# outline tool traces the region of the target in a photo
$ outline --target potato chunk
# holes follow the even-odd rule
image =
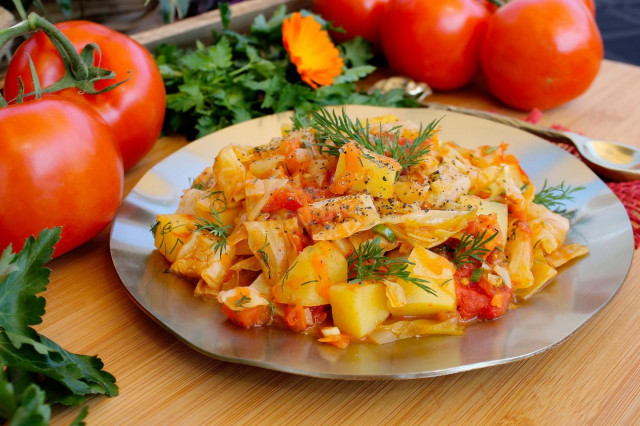
[[[357,338],[362,338],[371,332],[389,316],[389,311],[386,304],[385,287],[383,283],[372,281],[365,281],[364,284],[339,284],[331,286],[329,291],[334,323],[342,332]]]
[[[457,303],[453,278],[455,271],[453,264],[443,257],[417,245],[412,251],[408,260],[414,264],[409,267],[411,276],[424,279],[429,282],[425,284],[434,291],[435,295],[428,292],[414,284],[403,280],[397,282],[403,290],[406,298],[406,303],[401,306],[389,306],[390,313],[395,316],[427,316],[442,312],[452,312],[456,310]]]
[[[336,168],[333,182],[330,188],[333,193],[340,195],[349,191],[364,192],[376,197],[390,198],[393,194],[396,174],[402,168],[396,160],[373,152],[362,147],[354,142],[349,142],[341,147],[341,151]]]
[[[276,302],[288,304],[307,306],[315,306],[329,304],[329,290],[332,285],[345,282],[347,278],[347,262],[344,256],[331,242],[322,241],[307,247],[297,256],[293,264],[285,274],[279,284],[275,285],[272,290]]]

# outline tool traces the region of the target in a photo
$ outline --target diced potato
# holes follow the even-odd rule
[[[406,303],[402,306],[389,306],[389,310],[393,316],[422,316],[431,315],[441,312],[455,312],[457,305],[453,275],[455,271],[453,264],[443,257],[419,246],[415,246],[411,253],[408,260],[414,264],[409,266],[411,276],[424,279],[429,282],[424,284],[434,291],[435,295],[428,292],[414,284],[403,280],[396,281],[402,288],[406,297]]]
[[[389,311],[386,304],[385,287],[383,283],[366,281],[362,284],[338,284],[331,286],[329,291],[334,323],[341,331],[356,338],[362,338],[371,332],[389,316]]]
[[[279,284],[275,285],[272,290],[274,296],[274,300],[280,303],[308,306],[315,306],[329,304],[329,290],[332,285],[347,282],[347,262],[344,256],[331,242],[322,241],[307,247],[298,255],[293,264],[285,274]]]
[[[153,232],[155,237],[155,247],[171,262],[175,262],[180,249],[195,229],[195,221],[193,215],[185,214],[166,214],[157,216],[157,221],[153,228]]]
[[[498,225],[499,225],[503,240],[502,242],[502,246],[506,245],[508,230],[508,207],[506,204],[500,203],[494,201],[482,200],[479,206],[477,214],[480,215],[488,215],[492,213],[497,213]]]
[[[335,240],[348,237],[357,232],[372,228],[378,223],[379,217],[371,196],[364,194],[330,198],[312,203],[298,209],[297,214],[301,222],[311,235],[314,241],[327,240]]]
[[[333,182],[330,188],[335,194],[343,194],[349,190],[360,192],[365,192],[375,197],[389,198],[393,195],[394,185],[396,174],[401,168],[400,164],[395,160],[368,150],[352,141],[342,146],[335,173]]]

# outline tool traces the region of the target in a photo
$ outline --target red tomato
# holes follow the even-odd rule
[[[313,11],[332,23],[336,27],[342,27],[346,33],[332,32],[331,37],[338,42],[343,42],[356,36],[360,36],[371,42],[375,45],[379,45],[381,20],[383,16],[385,5],[390,0],[314,0],[313,5]]]
[[[480,48],[487,25],[489,13],[481,3],[475,0],[390,0],[385,11],[384,23],[381,27],[381,46],[390,66],[394,71],[425,83],[438,90],[451,90],[465,86],[477,75],[480,65]]]
[[[87,106],[56,96],[5,107],[0,109],[0,132],[2,139],[0,146],[0,226],[0,247],[4,248],[11,243],[15,252],[21,249],[27,237],[38,234],[42,228],[62,226],[61,239],[54,249],[54,258],[91,239],[112,220],[120,203],[123,189],[123,172],[121,158],[108,126],[96,112]]]
[[[603,56],[603,46],[600,34],[593,18],[582,4],[573,0],[513,0],[502,7],[489,19],[489,26],[482,47],[482,66],[490,92],[507,105],[522,110],[549,109],[574,99],[587,89],[597,75]]]
[[[96,88],[101,89],[127,78],[131,70],[131,79],[117,88],[99,95],[84,95],[74,88],[64,90],[58,94],[88,104],[99,112],[111,128],[122,155],[125,170],[129,169],[141,159],[152,147],[158,138],[162,127],[165,110],[165,90],[163,80],[151,55],[144,47],[131,38],[99,24],[82,21],[67,21],[56,25],[71,41],[79,52],[86,44],[93,42],[100,46],[101,58],[96,57],[96,62],[101,67],[115,72],[115,79],[98,82]],[[16,97],[19,89],[18,76],[24,82],[26,94],[34,90],[28,60],[29,55],[33,61],[42,87],[48,87],[64,75],[63,64],[57,51],[43,32],[38,32],[19,47],[11,60],[5,79],[4,94],[7,101]]]

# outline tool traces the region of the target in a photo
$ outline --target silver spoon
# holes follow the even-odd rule
[[[640,148],[626,144],[597,140],[571,132],[553,129],[494,113],[425,101],[424,99],[432,93],[430,88],[425,83],[417,83],[405,77],[392,77],[381,80],[374,84],[370,90],[378,89],[382,92],[386,92],[392,89],[400,88],[406,93],[414,97],[424,107],[455,112],[486,119],[521,129],[551,141],[570,143],[574,145],[591,168],[598,173],[612,180],[619,181],[627,181],[640,179]]]

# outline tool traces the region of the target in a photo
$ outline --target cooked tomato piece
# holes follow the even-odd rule
[[[475,319],[485,320],[498,318],[506,313],[509,308],[513,295],[512,289],[506,285],[496,286],[493,285],[483,277],[477,282],[470,281],[471,274],[475,268],[480,266],[478,261],[476,264],[468,264],[456,271],[455,277],[456,293],[458,301],[458,311],[461,317],[464,321]]]
[[[314,325],[322,322],[327,318],[327,313],[325,312],[326,306],[322,305],[318,306],[306,307],[299,305],[287,305],[285,309],[285,320],[288,327],[291,331],[301,332]]]
[[[263,305],[253,307],[238,311],[233,310],[223,304],[222,307],[223,312],[233,324],[245,328],[260,327],[266,325],[271,321],[272,315],[272,311],[269,306]]]

